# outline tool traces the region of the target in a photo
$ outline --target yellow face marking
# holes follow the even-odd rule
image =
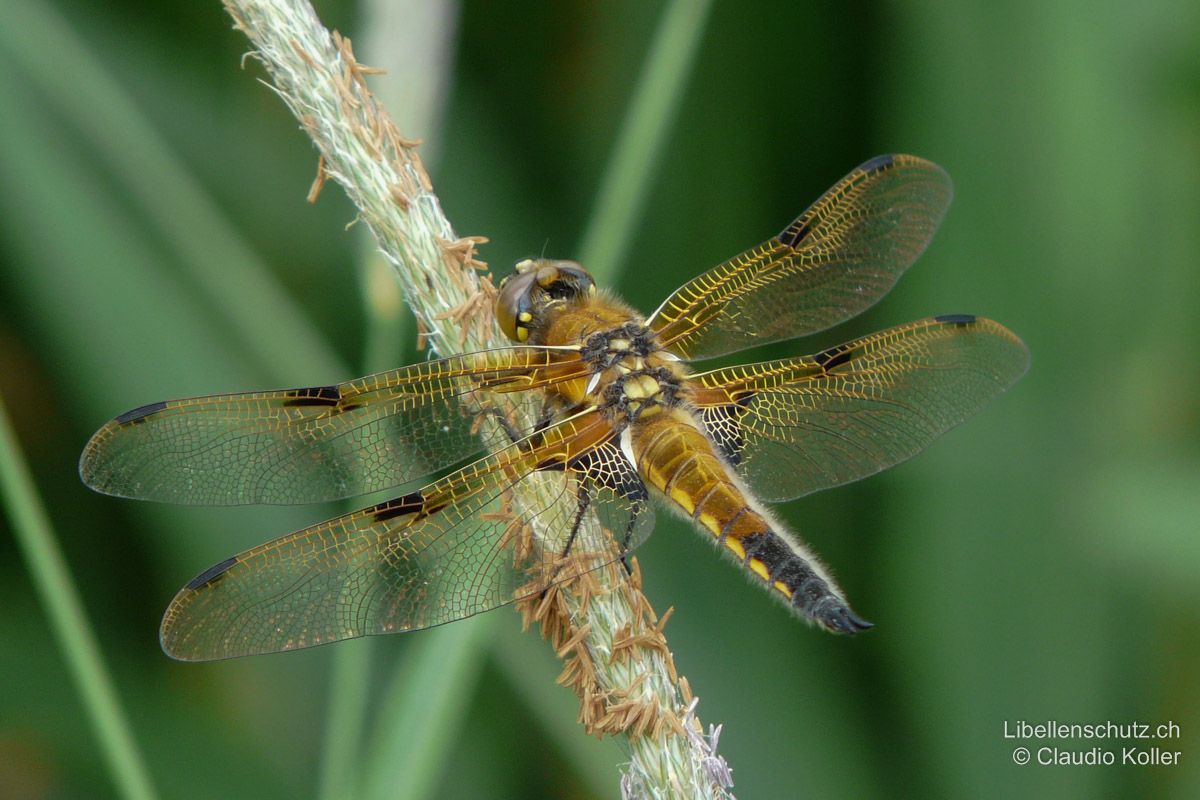
[[[521,312],[518,317],[519,321],[528,323],[532,321],[533,317],[531,312],[525,311],[527,312]]]
[[[748,563],[749,568],[765,580],[769,580],[770,578],[769,572],[764,562],[755,558],[751,558]]]
[[[517,335],[517,340],[520,342],[524,342],[528,339],[529,333],[528,329],[523,327],[518,327],[516,331]]]
[[[773,584],[774,588],[783,594],[790,600],[794,594],[790,588],[780,581],[775,581]]]
[[[684,492],[678,489],[673,489],[670,493],[670,498],[674,501],[690,515],[694,512],[694,504],[692,498]]]

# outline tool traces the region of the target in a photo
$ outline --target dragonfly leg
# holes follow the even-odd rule
[[[559,561],[541,593],[543,597],[547,589],[558,581],[558,576],[563,567],[580,530],[584,516],[591,502],[590,494],[586,486],[580,486],[577,507],[573,522],[565,544],[559,556]]]
[[[510,441],[514,443],[526,438],[526,434],[521,431],[503,410],[491,405],[481,408],[481,413],[494,418]],[[548,428],[553,421],[558,407],[549,396],[544,401],[541,411],[530,435],[535,436]],[[535,441],[535,445],[539,442]]]
[[[544,399],[542,409],[533,430],[533,434],[539,434],[548,428],[553,420],[557,409],[557,403],[555,403],[553,397],[548,396]]]
[[[569,553],[573,545],[582,524],[583,518],[591,502],[591,496],[586,485],[581,485],[579,489],[579,496],[577,508],[573,523],[565,545],[561,554],[561,558],[565,559]]]
[[[481,414],[493,417],[498,424],[512,443],[515,443],[525,437],[516,427],[504,410],[491,405],[487,405],[481,409]]]
[[[644,511],[647,494],[643,488],[642,495],[636,499],[633,510],[620,541],[621,553],[620,562],[627,576],[632,576],[632,570],[628,558],[631,540],[640,514]]]

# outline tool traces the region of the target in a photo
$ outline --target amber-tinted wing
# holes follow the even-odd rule
[[[1029,355],[1025,345],[1007,329],[991,320],[967,315],[948,315],[899,326],[810,356],[734,367],[697,375],[697,412],[713,439],[737,467],[739,473],[763,500],[780,501],[857,480],[914,456],[940,435],[977,412],[990,400],[1012,385],[1028,369]]]
[[[588,368],[571,349],[512,347],[432,361],[331,386],[210,396],[156,403],[127,412],[106,424],[89,441],[80,460],[80,474],[87,485],[106,494],[187,504],[305,503],[336,499],[396,487],[477,454],[484,446],[476,432],[476,412],[487,400],[483,391],[512,392],[538,388],[585,374]],[[509,442],[487,442],[493,447]]]
[[[675,291],[649,319],[664,346],[686,359],[704,359],[762,344],[817,332],[859,314],[880,299],[926,248],[950,203],[952,192],[949,176],[937,165],[910,155],[887,155],[865,162],[836,184],[778,236],[698,276]]]
[[[599,413],[592,411],[564,421],[540,434],[507,447],[409,495],[307,528],[223,561],[198,576],[177,594],[162,620],[161,641],[166,653],[180,660],[210,660],[295,649],[361,636],[419,629],[463,618],[541,592],[545,587],[614,560],[645,537],[654,524],[645,489]],[[518,514],[513,493],[529,504]],[[589,511],[581,515],[581,497]]]

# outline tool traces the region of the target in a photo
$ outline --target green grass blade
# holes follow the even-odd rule
[[[281,382],[295,382],[305,375],[348,376],[347,370],[330,346],[315,331],[307,319],[178,158],[116,80],[111,77],[86,44],[49,4],[11,0],[4,25],[0,25],[0,47],[14,60],[37,95],[88,136],[97,153],[137,201],[141,210],[173,245],[189,275],[269,375],[280,375]],[[54,53],[54,69],[46,69],[46,54]]]
[[[333,649],[329,695],[319,776],[318,798],[336,800],[352,796],[354,769],[362,757],[362,740],[370,697],[371,668],[376,647],[372,639],[368,638]],[[402,301],[400,289],[391,268],[371,245],[364,244],[360,273],[367,328],[363,362],[365,372],[379,371],[400,364],[404,349],[405,333],[404,318],[407,313]]]
[[[578,252],[580,260],[601,284],[612,285],[630,245],[655,173],[654,169],[673,123],[711,9],[711,0],[675,0],[667,7],[655,36],[628,111],[624,119]]]
[[[330,684],[319,773],[318,797],[328,800],[355,796],[352,790],[354,766],[361,758],[362,732],[371,694],[370,679],[374,643],[369,637],[358,641],[342,643],[331,656]]]
[[[98,645],[53,533],[49,519],[21,453],[3,402],[0,397],[0,497],[10,519],[16,540],[36,589],[51,621],[51,628],[62,650],[117,789],[124,797],[145,800],[156,797],[151,780],[101,656]]]
[[[492,649],[493,659],[512,689],[533,718],[541,727],[565,759],[571,763],[582,785],[588,789],[591,796],[604,797],[612,794],[613,766],[628,758],[619,747],[619,742],[611,737],[602,741],[585,735],[575,719],[578,712],[578,702],[569,691],[547,691],[546,687],[555,687],[562,662],[547,657],[545,641],[531,634],[524,637],[498,636]]]
[[[393,797],[414,800],[431,796],[437,780],[453,747],[454,735],[464,723],[482,663],[479,654],[495,628],[494,618],[481,616],[424,632],[419,650],[408,655],[385,691],[379,713],[380,728],[370,737],[371,747],[360,797],[370,800],[388,800]]]
[[[385,68],[392,78],[375,86],[380,99],[391,110],[400,128],[409,136],[426,139],[441,116],[448,71],[453,67],[448,32],[454,29],[457,8],[440,4],[397,5],[382,1],[363,4],[363,56],[367,63]],[[375,643],[369,639],[338,649],[333,654],[318,796],[324,800],[337,800],[355,795],[355,777],[363,773],[363,739],[371,695],[370,683]],[[363,303],[366,328],[362,365],[365,373],[399,366],[413,327],[394,270],[381,255],[373,239],[362,236],[358,275]],[[438,646],[455,638],[429,636],[413,640],[400,660],[400,674],[406,674],[409,665],[442,658],[444,670],[428,676],[428,681],[445,687],[441,695],[470,693],[464,682],[474,679],[462,669],[445,663],[445,658],[479,661],[478,646]],[[390,710],[384,737],[430,722],[431,709],[410,701]],[[407,769],[403,758],[366,762],[367,776],[388,775],[388,770],[401,770],[387,785],[400,788],[394,796],[415,797],[415,788],[408,782],[418,771]],[[435,776],[450,752],[444,747],[435,752],[426,752],[420,764]],[[427,684],[408,688],[413,697],[440,690]],[[422,148],[427,164],[432,161],[429,148]],[[444,682],[458,678],[459,683],[448,687]],[[458,636],[472,636],[466,630]]]

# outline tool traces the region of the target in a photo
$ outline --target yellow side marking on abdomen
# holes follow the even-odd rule
[[[654,466],[643,462],[642,467],[646,473],[646,477],[653,486],[661,491],[665,485],[666,479],[658,469]]]
[[[749,568],[765,580],[770,581],[770,576],[767,567],[762,561],[756,558],[750,558],[748,564]]]
[[[672,489],[669,496],[675,502],[690,516],[695,511],[695,506],[690,495],[678,489]]]
[[[775,581],[773,584],[774,588],[782,593],[790,600],[793,595],[793,591],[786,585],[780,581]]]
[[[740,541],[731,537],[727,537],[724,541],[725,545],[739,558],[737,559],[744,561],[746,555],[745,550]]]

